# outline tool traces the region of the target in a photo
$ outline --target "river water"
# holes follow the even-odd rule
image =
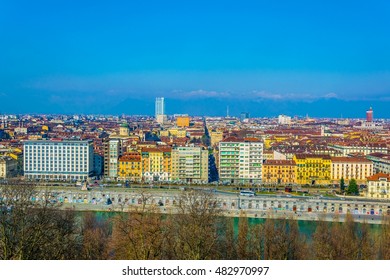
[[[314,233],[318,224],[318,221],[302,220],[298,220],[298,225],[300,233],[305,235],[306,240],[311,240],[312,236]],[[261,224],[265,223],[266,219],[262,218],[240,217],[231,217],[233,220],[234,229],[237,234],[238,230],[239,224],[240,219],[248,219],[249,226],[254,225]],[[114,216],[119,214],[118,212],[114,212],[96,211],[95,214],[98,221],[107,220],[114,217]],[[380,233],[381,229],[381,224],[368,224],[369,229],[372,234],[376,234]],[[84,211],[79,211],[80,215],[83,216]],[[362,223],[357,223],[359,227]]]

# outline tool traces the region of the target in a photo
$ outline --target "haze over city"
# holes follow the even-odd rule
[[[168,114],[185,113],[192,115],[226,115],[227,105],[232,116],[244,111],[250,112],[252,117],[275,116],[282,114],[319,117],[345,117],[364,118],[363,112],[372,105],[378,118],[389,118],[390,94],[390,40],[388,34],[390,5],[388,1],[378,1],[369,5],[364,1],[345,2],[333,1],[279,1],[275,4],[268,1],[212,1],[185,1],[147,1],[137,2],[119,1],[112,3],[97,1],[70,2],[66,1],[3,1],[0,8],[0,96],[2,113],[57,113],[134,114],[153,115],[155,96],[166,96]]]

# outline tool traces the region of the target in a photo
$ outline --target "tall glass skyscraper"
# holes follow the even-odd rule
[[[165,108],[164,103],[164,97],[157,97],[155,103],[155,113],[156,119],[158,115],[164,115]]]

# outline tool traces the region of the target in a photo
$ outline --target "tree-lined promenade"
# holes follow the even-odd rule
[[[64,211],[59,209],[59,204],[48,196],[44,199],[34,200],[37,193],[33,186],[3,185],[1,189],[0,214],[0,259],[188,259],[192,260],[205,259],[390,259],[390,222],[386,219],[377,234],[370,231],[367,223],[355,223],[352,215],[347,214],[344,223],[319,221],[312,238],[308,239],[298,229],[297,219],[266,219],[264,224],[249,225],[245,212],[241,212],[237,233],[234,227],[232,219],[222,214],[222,210],[218,205],[213,194],[193,190],[182,192],[177,197],[175,215],[162,214],[161,207],[145,204],[152,196],[145,192],[141,193],[142,198],[141,203],[128,212],[119,212],[107,219],[99,219],[95,212],[78,212],[71,209]]]

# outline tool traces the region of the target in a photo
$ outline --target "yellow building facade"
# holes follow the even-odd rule
[[[177,126],[180,127],[189,127],[190,125],[190,117],[186,116],[179,116],[181,117],[177,117],[176,122]]]
[[[297,154],[292,158],[296,164],[296,180],[298,184],[307,184],[311,185],[320,184],[331,184],[331,170],[332,164],[330,155],[323,155],[301,154]]]
[[[157,148],[142,148],[141,153],[142,175],[142,179],[145,181],[170,181],[171,179],[172,168],[171,159],[171,147],[159,147]]]
[[[118,161],[118,179],[121,180],[137,181],[141,181],[142,177],[142,173],[141,156],[139,153],[134,152],[132,153],[127,153],[120,157]]]
[[[280,135],[271,135],[273,136],[265,137],[264,142],[264,146],[267,150],[268,149],[270,148],[272,143],[277,143],[285,141],[290,138],[288,137],[290,136]]]
[[[296,183],[296,165],[294,161],[290,160],[267,160],[263,165],[263,169],[262,176],[263,174],[262,182],[269,184],[291,184]]]
[[[217,146],[219,142],[223,140],[223,132],[221,131],[211,131],[210,134],[210,142],[212,147]]]
[[[169,136],[169,131],[167,130],[161,130],[159,133],[160,137],[164,136],[167,137]]]
[[[174,136],[182,138],[182,137],[186,137],[186,133],[187,134],[185,129],[181,129],[173,128],[174,129],[169,129],[169,136]]]

